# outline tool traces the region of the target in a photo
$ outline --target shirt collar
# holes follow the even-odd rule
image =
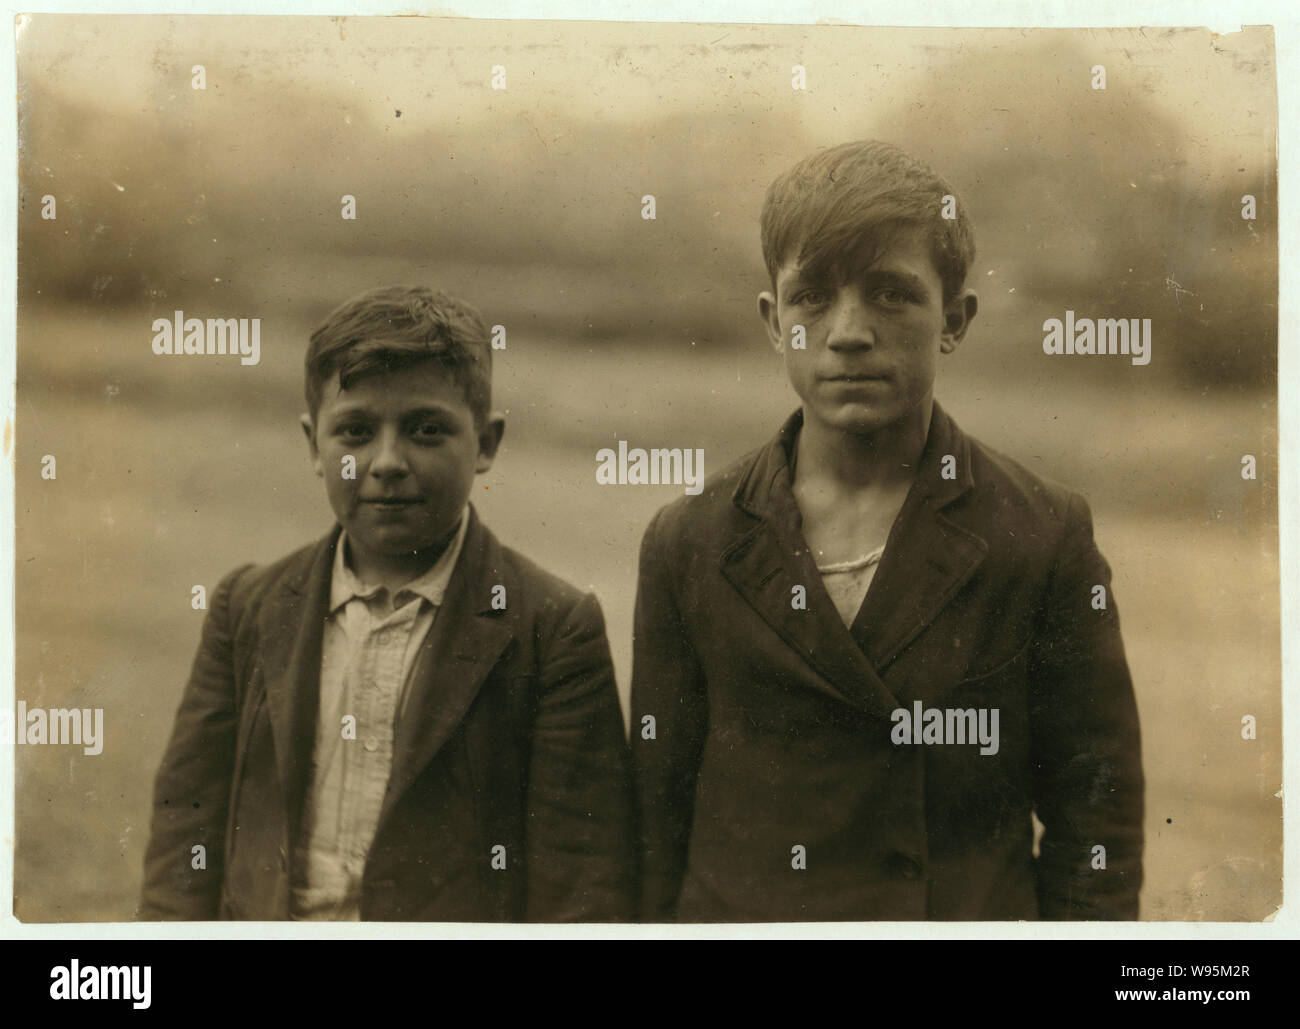
[[[436,607],[442,604],[448,584],[466,537],[469,520],[468,504],[463,512],[455,537],[435,563],[419,577],[394,591],[394,596],[409,592],[423,598]],[[336,545],[331,579],[329,615],[332,615],[354,598],[368,600],[386,589],[381,585],[367,586],[360,582],[345,559],[346,530],[342,530]]]

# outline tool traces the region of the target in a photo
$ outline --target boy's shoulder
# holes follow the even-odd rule
[[[589,596],[587,592],[545,568],[519,551],[502,543],[484,527],[499,558],[499,566],[503,571],[503,577],[512,579],[521,585],[529,603],[545,610],[567,611],[575,607]],[[498,565],[480,572],[494,583],[500,581],[495,575]]]
[[[1015,514],[1050,525],[1064,525],[1069,518],[1071,509],[1087,508],[1086,502],[1080,493],[1055,479],[1030,470],[1019,461],[967,434],[961,433],[968,444],[973,482],[970,501],[975,504],[991,504],[1005,511],[1008,515]]]
[[[769,456],[775,441],[770,441],[734,460],[722,469],[707,476],[698,494],[682,496],[660,508],[653,517],[647,530],[647,536],[658,535],[667,540],[678,540],[685,536],[708,535],[713,531],[725,531],[744,525],[744,512],[735,505],[737,491],[755,475],[757,470]]]
[[[301,547],[278,559],[264,563],[249,562],[238,566],[223,577],[216,590],[217,603],[224,603],[229,609],[240,612],[255,610],[260,604],[261,599],[283,587],[293,590],[304,587],[314,565],[324,557],[326,550],[332,555],[332,545],[337,529]]]
[[[972,518],[1046,539],[1059,538],[1071,521],[1092,517],[1084,496],[1058,481],[1029,470],[1025,465],[962,430],[938,404],[919,475],[939,481],[942,459],[949,455],[956,457],[956,474],[969,488],[960,491],[960,503]],[[785,454],[786,441],[798,430],[799,420],[796,411],[773,438],[707,478],[699,494],[679,498],[658,510],[647,531],[667,543],[706,543],[708,537],[717,535],[720,542],[732,538],[736,531],[747,531],[754,526],[755,496],[771,491],[782,472],[788,469]]]

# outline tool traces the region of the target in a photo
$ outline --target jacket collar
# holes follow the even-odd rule
[[[491,586],[500,584],[508,596],[515,590],[500,545],[470,505],[461,556],[452,569],[441,608],[414,662],[408,706],[397,728],[392,775],[380,822],[456,729],[478,691],[514,635],[505,611],[492,609]],[[295,837],[310,776],[316,731],[323,629],[329,610],[331,572],[341,531],[337,524],[284,578],[263,607],[259,620],[259,642],[278,772],[283,787],[291,841]]]
[[[722,572],[767,622],[825,676],[832,691],[863,708],[886,717],[910,691],[904,683],[897,694],[882,681],[888,665],[940,614],[988,553],[985,541],[951,515],[963,496],[975,487],[969,440],[936,402],[915,478],[887,540],[884,553],[865,600],[851,629],[847,632],[823,586],[802,531],[802,519],[793,495],[791,469],[803,411],[793,413],[772,441],[756,455],[738,483],[732,498],[735,505],[758,521],[722,554]],[[808,599],[808,610],[795,610],[791,603],[791,586],[804,585]],[[955,478],[943,478],[946,455],[955,458]]]
[[[925,500],[937,508],[946,507],[974,487],[975,481],[970,459],[970,440],[935,400],[924,447],[908,500]],[[789,416],[772,441],[755,456],[746,473],[741,476],[733,495],[733,501],[743,509],[759,518],[787,514],[787,506],[793,507],[792,478],[791,473],[798,436],[803,424],[803,412],[800,407]],[[942,478],[942,458],[947,455],[956,457],[956,478]]]

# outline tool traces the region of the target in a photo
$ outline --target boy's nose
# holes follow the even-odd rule
[[[876,344],[874,319],[869,306],[851,290],[842,289],[837,297],[831,314],[830,327],[827,337],[827,346],[833,350],[869,349]]]
[[[401,441],[397,433],[387,432],[379,435],[376,441],[376,449],[369,466],[370,475],[383,478],[403,475],[409,471]]]

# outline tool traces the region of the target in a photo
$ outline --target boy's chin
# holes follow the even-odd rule
[[[850,403],[814,410],[814,416],[826,426],[852,435],[869,436],[906,421],[906,412],[890,407],[857,403]]]
[[[440,550],[450,541],[455,529],[454,525],[444,530],[412,531],[397,527],[378,529],[372,526],[347,526],[348,535],[361,549],[379,559],[399,561],[410,558],[419,553]]]

